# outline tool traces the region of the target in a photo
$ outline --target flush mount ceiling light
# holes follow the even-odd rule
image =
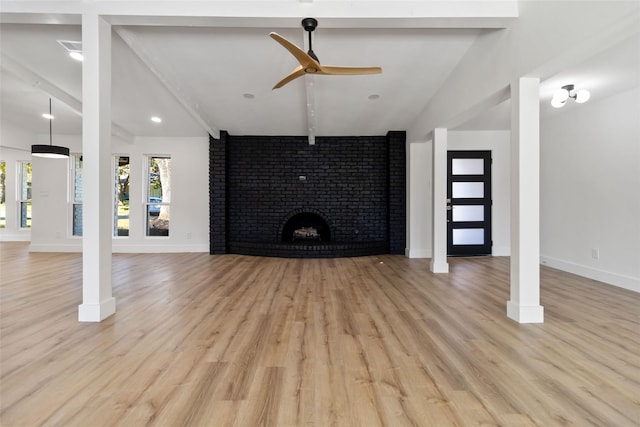
[[[161,123],[162,121],[162,119],[160,117],[154,116],[150,118],[151,121],[155,123]]]
[[[578,103],[583,103],[587,101],[590,97],[590,92],[584,89],[576,91],[573,84],[569,84],[564,86],[560,89],[555,92],[552,100],[551,105],[556,108],[560,108],[564,106],[570,98],[575,100]]]
[[[45,116],[43,113],[43,117],[48,118],[49,120],[49,136],[50,143],[49,145],[41,144],[31,146],[31,150],[32,156],[46,158],[65,158],[69,157],[69,148],[64,147],[60,146],[54,146],[52,143],[52,126],[53,116],[51,113],[51,97],[49,100],[49,114]]]

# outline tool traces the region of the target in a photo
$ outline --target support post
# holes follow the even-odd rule
[[[111,25],[95,13],[85,13],[82,17],[82,34],[84,61],[82,74],[83,98],[83,139],[82,144],[83,166],[83,303],[79,305],[78,318],[80,322],[99,322],[115,313],[116,303],[112,293],[112,209],[113,190],[111,160]]]
[[[511,85],[511,141],[512,147],[511,178],[511,258],[510,299],[507,303],[507,316],[520,323],[543,323],[543,308],[540,304],[540,250],[539,211],[540,207],[539,180],[540,159],[539,78],[525,77],[519,79]]]
[[[447,180],[447,128],[435,128],[433,134],[433,139],[432,146],[433,154],[432,181],[433,185],[432,198],[432,234],[433,238],[432,247],[432,258],[430,266],[431,271],[435,273],[449,273],[449,266],[447,262],[447,217],[446,212]]]

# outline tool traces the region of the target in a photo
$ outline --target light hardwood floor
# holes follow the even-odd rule
[[[451,274],[431,275],[427,261],[396,256],[302,260],[202,254],[114,254],[113,283],[118,313],[101,323],[78,323],[77,307],[81,300],[81,255],[30,253],[24,243],[1,243],[1,419],[1,426],[319,426],[592,426],[640,426],[640,294],[543,267],[541,296],[545,311],[545,324],[521,325],[506,318],[505,305],[509,295],[509,258],[491,257],[450,259]]]

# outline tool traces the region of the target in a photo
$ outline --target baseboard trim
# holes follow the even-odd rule
[[[492,249],[492,256],[509,256],[511,255],[510,251],[510,247],[506,246],[494,246]]]
[[[507,316],[513,320],[519,323],[544,323],[544,310],[543,306],[538,305],[534,306],[522,306],[517,303],[512,301],[507,301]]]
[[[431,258],[431,250],[429,249],[424,249],[420,248],[416,249],[412,249],[408,248],[407,251],[407,256],[410,258]]]
[[[196,244],[192,245],[112,245],[112,253],[189,253],[193,252],[198,253],[202,252],[209,253],[209,248],[208,244]],[[78,253],[82,252],[82,243],[76,244],[60,244],[56,245],[42,244],[31,244],[29,247],[29,252],[63,252]]]
[[[80,304],[78,307],[78,322],[100,322],[115,313],[116,309],[116,301],[114,297],[111,297],[97,304]]]
[[[117,245],[119,246],[114,245],[112,251],[114,253],[179,253],[204,252],[209,253],[209,244],[194,244],[192,245]]]
[[[595,280],[611,285],[619,287],[636,292],[640,292],[640,278],[637,278],[597,269],[587,266],[546,256],[541,256],[540,259],[541,264],[547,266]]]
[[[23,242],[27,241],[27,242],[31,240],[30,232],[26,232],[28,233],[20,234],[0,234],[0,242]]]
[[[46,252],[75,253],[82,252],[82,243],[74,244],[59,244],[55,245],[43,244],[35,244],[31,243],[29,246],[29,252]]]
[[[441,273],[449,273],[449,264],[446,262],[436,262],[432,259],[430,263],[430,270],[431,272],[440,274]]]

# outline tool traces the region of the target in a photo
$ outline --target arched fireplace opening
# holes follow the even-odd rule
[[[300,212],[290,217],[284,224],[282,228],[281,237],[281,242],[309,242],[318,241],[327,242],[331,241],[331,231],[327,222],[323,217],[316,213],[310,212]]]

